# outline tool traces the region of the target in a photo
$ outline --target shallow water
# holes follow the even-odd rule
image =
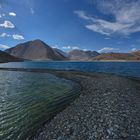
[[[0,64],[0,67],[19,68],[46,68],[66,70],[77,70],[89,72],[99,72],[112,73],[122,75],[129,76],[140,77],[140,62],[58,62],[54,61],[50,62],[36,62],[30,61],[32,62],[18,62],[10,63]]]
[[[80,87],[75,83],[71,81],[63,79],[58,78],[52,75],[44,73],[17,72],[14,72],[0,71],[0,140],[19,140],[23,139],[24,140],[31,136],[46,120],[51,118],[53,115],[61,110],[73,100],[78,95]]]

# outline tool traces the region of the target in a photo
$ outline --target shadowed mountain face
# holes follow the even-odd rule
[[[140,60],[140,51],[136,51],[138,52],[128,53],[104,53],[92,59],[95,60]]]
[[[31,41],[24,43],[20,44],[12,48],[5,50],[5,52],[9,53],[11,55],[21,58],[33,60],[35,59],[38,60],[64,60],[67,58],[64,56],[59,52],[54,49],[53,49],[42,41],[40,40],[33,40],[35,41]]]
[[[0,52],[0,63],[8,62],[21,61],[22,61],[22,60],[13,56],[12,56],[5,52],[1,51]]]
[[[69,52],[69,59],[72,60],[90,60],[95,57],[101,54],[97,53],[99,52],[93,51],[85,51],[76,49]]]

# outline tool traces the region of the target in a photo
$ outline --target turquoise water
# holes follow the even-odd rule
[[[28,68],[46,68],[66,70],[77,70],[89,72],[98,72],[113,73],[121,75],[129,76],[140,77],[140,62],[22,62],[18,62],[16,63],[10,63],[0,64],[0,67],[5,67]]]
[[[56,113],[60,111],[73,100],[74,100],[76,96],[78,96],[79,91],[80,87],[75,83],[71,81],[63,79],[58,78],[52,75],[44,73],[17,72],[0,71],[0,140],[24,140],[28,138],[33,135],[36,130],[40,128],[41,125],[49,119]]]

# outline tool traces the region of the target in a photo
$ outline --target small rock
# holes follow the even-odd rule
[[[123,138],[127,138],[128,137],[128,133],[124,132],[122,132],[121,135]]]
[[[110,136],[112,134],[113,128],[109,128],[108,130],[107,128],[107,132]]]

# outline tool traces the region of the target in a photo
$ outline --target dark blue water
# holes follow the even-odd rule
[[[122,75],[129,76],[140,77],[140,62],[13,62],[15,63],[10,63],[0,64],[0,67],[20,68],[47,68],[63,70],[74,70],[90,72],[99,72],[112,73]]]

